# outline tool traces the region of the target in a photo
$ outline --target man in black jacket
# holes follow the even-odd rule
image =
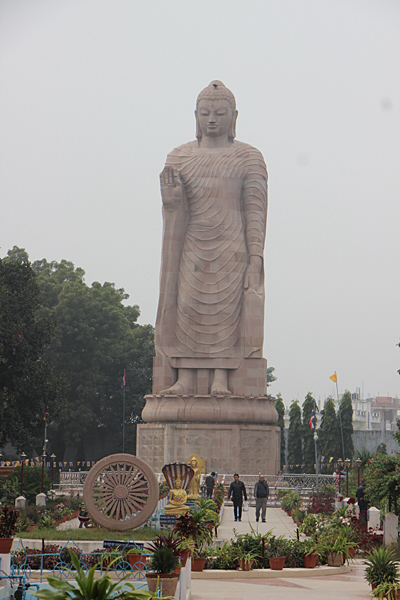
[[[241,521],[242,513],[243,496],[246,502],[247,500],[247,496],[246,489],[243,482],[239,481],[239,476],[236,472],[234,475],[234,481],[230,485],[228,496],[228,500],[232,499],[234,507],[234,521]]]
[[[215,473],[214,471],[209,475],[207,476],[205,481],[206,483],[206,494],[207,498],[212,498],[215,482]]]
[[[266,523],[266,504],[269,494],[269,488],[268,483],[264,480],[264,476],[260,474],[259,477],[259,481],[255,484],[254,491],[254,496],[256,499],[256,521],[259,522],[260,512],[261,508],[261,512],[262,522]]]

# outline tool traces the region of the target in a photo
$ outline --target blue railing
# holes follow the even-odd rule
[[[89,568],[97,564],[97,570],[101,576],[106,571],[120,578],[125,578],[137,581],[144,581],[147,569],[146,562],[148,554],[144,552],[143,547],[130,540],[117,548],[112,550],[106,548],[93,552],[84,552],[73,539],[69,539],[59,551],[43,553],[30,553],[29,548],[25,548],[21,539],[11,556],[11,578],[17,578],[24,577],[24,581],[29,581],[33,571],[38,574],[40,583],[50,573],[67,580],[73,568],[70,559],[68,548],[73,550],[77,555],[83,571],[87,572]],[[136,548],[141,553],[134,556],[140,556],[140,563],[138,567],[132,567],[127,558],[127,551],[132,548]]]

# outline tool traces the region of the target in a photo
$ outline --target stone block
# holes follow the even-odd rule
[[[398,523],[398,517],[393,513],[390,512],[385,515],[384,522],[384,546],[390,546],[394,543],[397,543],[398,537],[398,529],[397,531]],[[372,509],[369,509],[370,513]]]
[[[256,473],[261,472],[273,475],[279,471],[280,453],[280,428],[272,425],[254,424],[211,424],[206,425],[193,423],[147,423],[138,425],[137,434],[137,455],[148,463],[156,472],[160,472],[165,463],[185,461],[188,455],[196,453],[207,461],[207,469],[221,473],[232,474],[236,471],[240,473]]]

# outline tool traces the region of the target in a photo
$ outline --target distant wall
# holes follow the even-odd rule
[[[355,453],[365,449],[372,453],[375,453],[378,446],[382,442],[386,444],[388,454],[390,454],[392,450],[399,452],[400,448],[396,441],[393,437],[393,433],[390,431],[360,431],[362,430],[354,432],[352,437],[355,451]]]
[[[368,431],[358,430],[354,432],[352,437],[356,456],[357,452],[366,449],[372,454],[376,453],[377,448],[381,442],[386,444],[388,454],[390,454],[392,450],[396,451],[400,451],[400,447],[393,437],[393,432],[389,431]],[[286,464],[287,462],[287,451],[288,429],[285,429],[286,451]]]

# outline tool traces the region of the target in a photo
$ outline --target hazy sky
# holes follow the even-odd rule
[[[69,260],[86,270],[86,283],[110,281],[130,293],[130,302],[141,306],[141,323],[154,323],[157,308],[162,226],[158,175],[170,149],[195,138],[194,110],[197,93],[213,79],[220,79],[235,93],[239,112],[237,138],[262,150],[269,170],[269,212],[265,255],[267,300],[264,354],[278,377],[270,393],[281,392],[287,404],[311,391],[318,400],[336,391],[329,377],[336,369],[340,391],[362,387],[365,395],[400,395],[400,349],[395,346],[400,339],[399,227],[400,223],[400,0],[265,0],[255,1],[19,0],[0,0],[0,257],[15,244],[26,249],[32,259]]]

